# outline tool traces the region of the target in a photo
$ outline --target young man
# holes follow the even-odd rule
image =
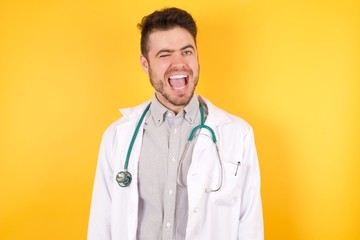
[[[194,94],[199,76],[199,67],[196,41],[197,27],[191,15],[185,11],[175,8],[167,8],[144,17],[139,25],[141,32],[141,66],[148,75],[156,95],[148,102],[136,107],[122,110],[123,117],[111,125],[104,134],[100,150],[94,186],[88,233],[88,240],[142,239],[149,240],[166,239],[241,240],[263,240],[263,226],[260,190],[260,176],[252,129],[246,122],[217,108],[206,99]]]

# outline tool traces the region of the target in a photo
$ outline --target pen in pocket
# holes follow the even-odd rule
[[[237,174],[239,167],[241,164],[240,160],[239,162],[238,160],[235,174],[236,177],[237,175]]]

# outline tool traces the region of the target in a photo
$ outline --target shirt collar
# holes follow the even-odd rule
[[[155,95],[154,96],[152,100],[151,99],[150,115],[152,118],[156,126],[160,126],[164,121],[165,119],[165,115],[168,109],[159,102]]]
[[[196,115],[199,111],[199,101],[196,95],[194,94],[189,103],[185,106],[184,111],[185,115],[184,117],[187,121],[191,123],[191,124],[195,122]]]
[[[164,121],[166,116],[166,113],[170,110],[160,103],[154,94],[154,96],[152,100],[151,99],[150,115],[152,118],[156,126],[160,126]],[[196,115],[199,110],[199,101],[195,93],[187,105],[183,108],[184,114],[184,119],[189,122],[192,123],[195,121]]]

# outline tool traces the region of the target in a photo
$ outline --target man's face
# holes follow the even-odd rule
[[[158,30],[150,34],[148,42],[148,57],[141,56],[141,64],[146,73],[149,75],[151,83],[155,90],[158,100],[166,107],[176,112],[180,111],[184,107],[185,107],[192,97],[198,81],[199,73],[199,67],[197,49],[192,35],[186,30],[180,27],[176,27],[169,30]]]

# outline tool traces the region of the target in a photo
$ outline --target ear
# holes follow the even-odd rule
[[[149,73],[149,63],[145,56],[141,55],[140,58],[140,62],[143,69],[148,75]]]

